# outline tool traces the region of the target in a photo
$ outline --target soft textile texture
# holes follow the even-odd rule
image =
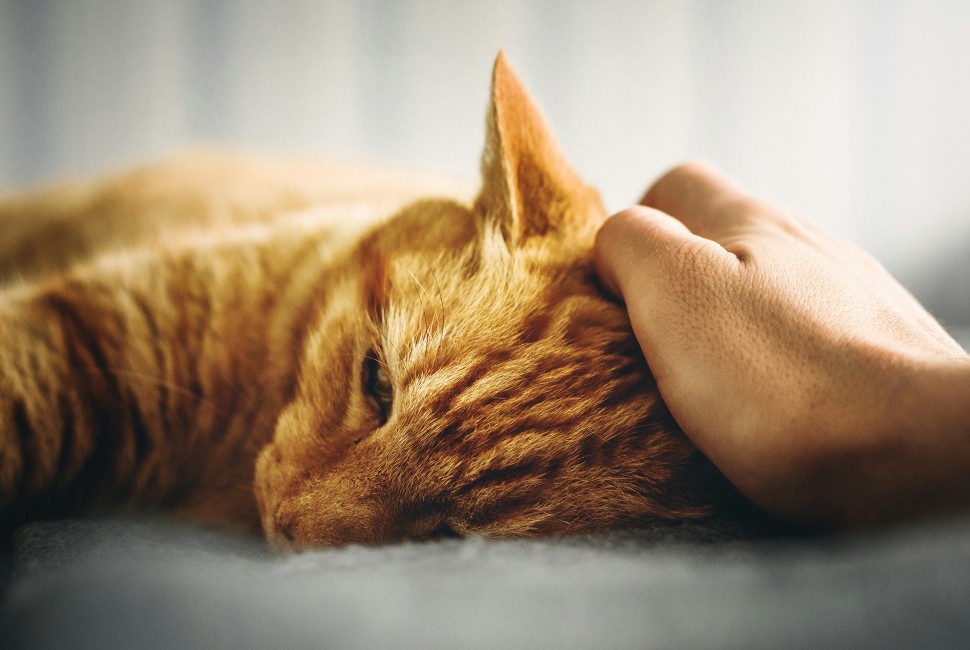
[[[12,566],[13,576],[0,616],[3,647],[169,647],[192,648],[332,647],[635,648],[964,647],[970,632],[970,518],[958,519],[839,539],[724,541],[717,531],[678,527],[542,540],[492,541],[477,539],[408,544],[376,548],[349,547],[283,557],[268,555],[255,543],[148,522],[84,521],[35,524],[21,530]]]

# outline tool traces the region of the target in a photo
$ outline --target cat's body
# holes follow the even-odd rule
[[[422,176],[208,151],[180,155],[158,164],[92,183],[69,186],[0,201],[3,292],[0,299],[0,333],[4,346],[2,374],[6,410],[0,476],[0,506],[12,521],[29,514],[75,512],[78,508],[126,504],[179,510],[193,515],[259,526],[251,486],[255,454],[266,444],[298,373],[297,351],[312,310],[325,306],[328,266],[366,227],[420,197],[451,189],[447,182]],[[46,385],[55,376],[61,386]]]
[[[481,192],[473,203],[459,185],[419,176],[213,153],[194,154],[104,181],[0,201],[0,510],[6,528],[30,518],[121,506],[163,509],[262,530],[279,545],[375,542],[447,532],[528,535],[587,530],[651,519],[708,517],[733,498],[729,487],[679,432],[660,400],[621,308],[604,296],[596,284],[590,257],[591,239],[604,215],[597,196],[569,170],[521,87],[501,58],[496,65]]]

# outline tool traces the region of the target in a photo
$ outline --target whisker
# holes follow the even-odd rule
[[[248,493],[253,491],[254,487],[252,484],[242,483],[230,483],[219,486],[224,489],[226,489],[243,491]]]
[[[428,299],[431,300],[431,295],[425,286],[411,270],[412,269],[406,269],[411,278],[421,291],[421,311],[422,317],[428,310],[427,306],[424,301],[424,296],[428,296]],[[441,322],[441,313],[436,306],[434,312],[434,320],[431,325],[425,329],[425,334],[430,334],[435,328],[440,330]]]
[[[393,342],[388,334],[386,329],[382,328],[379,324],[375,323],[373,324],[379,335],[382,350],[386,345],[391,347],[397,355],[398,360],[404,360],[404,356],[401,351],[401,348]]]
[[[170,390],[187,395],[210,407],[227,421],[233,417],[234,413],[214,401],[195,391],[175,383],[161,379],[153,375],[129,369],[89,366],[72,366],[81,370],[99,370],[119,376],[126,376],[149,382],[157,386],[164,386]],[[242,391],[237,389],[236,394],[240,396],[250,408],[254,416],[250,431],[259,432],[264,423],[270,418],[276,417],[280,414],[260,407]],[[241,449],[247,452],[258,450],[272,437],[272,431],[266,436],[254,435],[246,436],[242,441]],[[227,383],[231,388],[235,388]]]
[[[413,281],[419,288],[421,291],[421,300],[422,314],[427,310],[424,299],[426,295],[430,298],[430,295],[424,286],[417,277],[410,269],[405,269]],[[437,312],[435,316],[437,320]]]
[[[180,385],[159,378],[153,375],[128,369],[96,366],[71,366],[75,369],[87,371],[98,371],[107,372],[119,376],[127,376],[148,381],[158,386],[163,386],[174,391],[189,395],[209,405],[227,418],[231,416],[230,412],[202,394]],[[258,408],[245,394],[237,390],[236,392],[254,409]]]
[[[381,365],[390,376],[391,369],[388,364],[381,358],[369,355],[365,355],[361,358],[371,360]],[[355,359],[357,358],[357,354],[353,353],[337,353],[337,356],[342,357],[349,357]]]
[[[446,329],[447,329],[447,323],[445,319],[446,313],[441,285],[438,279],[436,269],[431,263],[426,253],[422,252],[421,254],[431,274],[436,286],[439,301],[442,325],[439,331],[439,345],[443,342]]]

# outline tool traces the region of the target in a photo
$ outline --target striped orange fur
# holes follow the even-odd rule
[[[0,202],[0,342],[0,509],[5,529],[31,518],[111,508],[161,509],[263,531],[277,545],[373,543],[447,533],[522,536],[584,531],[651,520],[712,516],[734,493],[679,431],[660,399],[621,306],[602,294],[590,261],[593,236],[605,215],[597,194],[572,172],[522,86],[500,54],[495,67],[480,191],[474,200],[454,183],[407,174],[208,152],[191,154],[107,179],[9,198]]]

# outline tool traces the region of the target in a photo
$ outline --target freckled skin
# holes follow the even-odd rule
[[[6,355],[0,362],[0,502],[6,527],[33,517],[74,513],[105,506],[162,509],[235,526],[260,528],[275,546],[375,543],[448,534],[527,536],[584,531],[657,519],[693,519],[721,515],[738,505],[736,495],[680,432],[660,399],[622,307],[602,293],[592,263],[593,235],[605,217],[598,195],[572,172],[520,82],[500,54],[494,73],[480,190],[475,199],[442,181],[406,175],[209,153],[188,156],[98,182],[0,201],[0,219],[10,226],[0,263],[0,323]],[[373,365],[381,367],[381,395],[374,394]]]

